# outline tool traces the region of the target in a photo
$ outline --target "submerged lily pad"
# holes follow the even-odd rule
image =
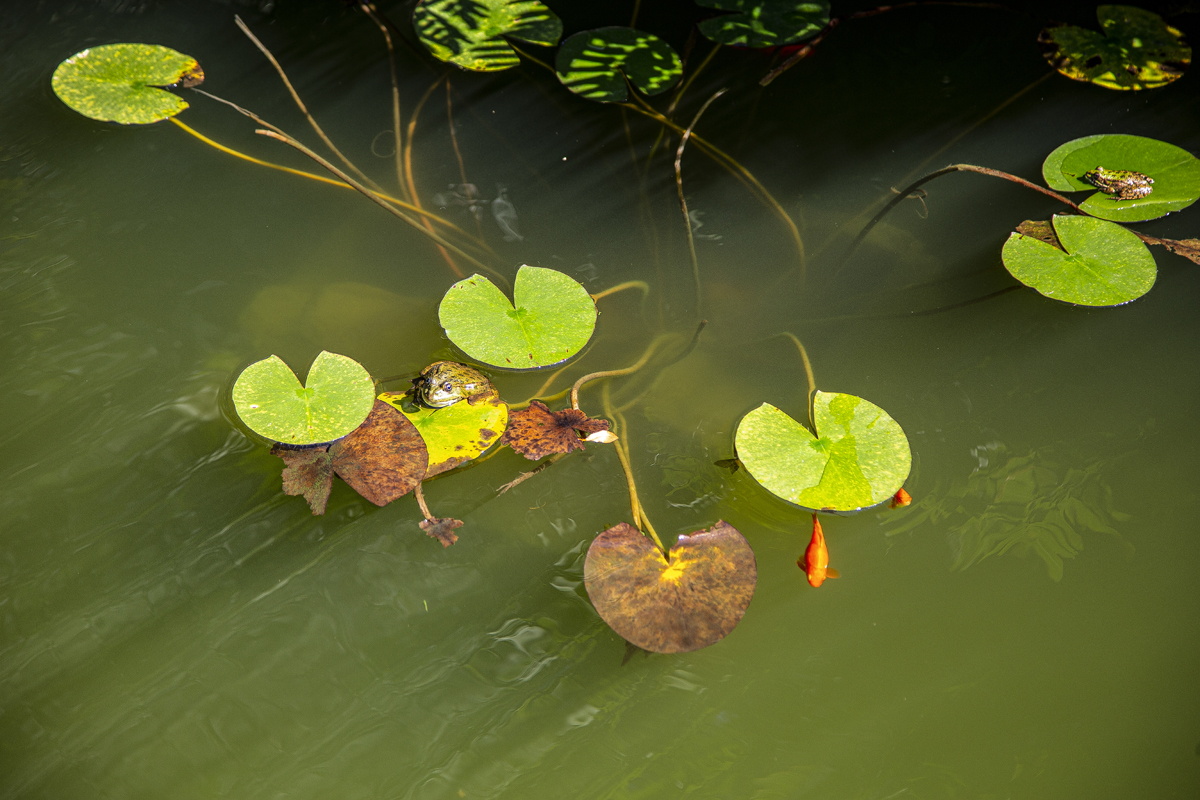
[[[52,90],[68,106],[87,117],[124,124],[148,124],[167,119],[189,107],[187,101],[160,88],[178,86],[191,87],[202,83],[204,75],[196,59],[163,46],[144,44],[111,44],[86,49],[61,62],[52,76]]]
[[[892,498],[905,482],[911,468],[911,453],[908,441],[899,424],[877,405],[853,395],[816,391],[813,401],[817,437],[778,408],[766,403],[741,418],[734,439],[739,459],[759,484],[780,498],[811,510],[852,511],[880,504]]]
[[[1104,33],[1067,25],[1050,26],[1040,33],[1039,40],[1044,57],[1057,71],[1070,78],[1117,90],[1136,90],[1161,87],[1181,77],[1190,63],[1191,52],[1180,30],[1166,24],[1159,15],[1136,7],[1121,5],[1100,5],[1096,13]]]
[[[1056,148],[1043,162],[1043,175],[1049,187],[1058,191],[1072,192],[1096,189],[1082,177],[1087,171],[1100,167],[1110,170],[1123,170],[1141,173],[1154,180],[1152,193],[1142,198],[1122,200],[1098,191],[1080,205],[1083,210],[1094,216],[1119,222],[1132,222],[1150,220],[1187,207],[1200,199],[1200,160],[1182,148],[1151,138],[1122,134],[1101,134],[1074,139]]]
[[[604,102],[625,102],[628,98],[626,80],[645,95],[655,95],[667,90],[682,77],[682,63],[678,55],[668,43],[652,34],[626,27],[607,27],[577,33],[565,40],[558,50],[556,68],[559,79],[569,90],[588,99]]]
[[[1063,250],[1039,239],[1013,232],[1002,249],[1003,264],[1016,279],[1050,298],[1074,304],[1092,306],[1112,306],[1132,301],[1149,291],[1156,279],[1156,262],[1145,244],[1132,232],[1115,223],[1083,216],[1058,215],[1052,218],[1053,229]]]
[[[485,364],[502,368],[522,370],[551,366],[576,355],[590,340],[595,327],[597,312],[595,304],[585,288],[569,276],[554,270],[525,265],[518,270],[514,285],[514,304],[488,279],[477,274],[456,283],[447,291],[439,307],[439,319],[451,341],[470,357]]]
[[[518,55],[505,39],[510,38],[537,45],[554,46],[562,36],[562,23],[559,17],[538,0],[433,0],[417,5],[413,13],[413,23],[421,41],[436,58],[473,71],[501,71],[519,65]]]
[[[424,476],[428,478],[463,465],[479,456],[497,442],[507,427],[508,407],[494,391],[475,396],[470,402],[464,400],[442,408],[433,409],[413,405],[404,393],[392,392],[380,394],[378,399],[396,408],[415,425],[428,450],[428,468]]]
[[[589,596],[601,617],[625,640],[645,650],[660,653],[690,652],[720,641],[739,623],[753,596],[758,575],[753,551],[740,532],[721,520],[711,529],[680,537],[666,560],[661,551],[633,526],[623,522],[599,534],[589,548],[584,567],[585,584]]]
[[[737,13],[721,15],[700,22],[697,27],[703,35],[713,41],[726,45],[753,48],[767,48],[799,42],[816,34],[829,23],[830,4],[826,2],[803,2],[799,0],[697,0],[697,4],[704,7]]]
[[[239,417],[254,432],[272,441],[295,445],[315,444],[334,441],[358,428],[371,412],[374,402],[374,384],[367,370],[349,357],[322,351],[314,361],[308,373],[306,385],[302,387],[296,376],[283,360],[276,355],[250,365],[240,374],[232,390],[232,399]]]

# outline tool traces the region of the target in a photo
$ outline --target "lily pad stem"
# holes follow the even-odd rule
[[[716,92],[704,103],[696,114],[691,123],[683,133],[678,146],[674,163],[677,191],[686,232],[694,284],[697,317],[701,316],[702,298],[702,289],[691,221],[683,189],[681,166],[682,155],[693,130],[703,114],[715,100],[728,90],[723,88]]]
[[[428,224],[424,225],[401,212],[375,192],[360,184],[329,162],[299,142],[289,136],[279,134],[273,131],[258,129],[254,132],[285,143],[308,156],[390,213],[429,236],[440,247],[452,250],[477,267],[489,273],[507,286],[509,281],[497,271],[479,261],[431,230]],[[463,277],[461,271],[457,271],[458,276]]]
[[[916,188],[943,175],[958,171],[966,171],[1001,178],[1034,190],[1057,200],[1080,214],[1087,214],[1080,207],[1062,195],[1009,173],[968,164],[954,164],[924,176],[898,192],[864,227],[851,244],[845,258],[849,258],[873,228],[891,210],[910,196]]]
[[[655,338],[638,361],[629,367],[621,369],[593,372],[579,378],[571,388],[571,405],[576,410],[580,410],[578,398],[579,392],[584,385],[595,380],[626,375],[633,373],[644,367],[660,344],[672,334],[664,334]]]
[[[806,349],[800,340],[793,334],[789,332],[781,332],[775,336],[787,337],[795,344],[800,354],[806,375],[808,390],[806,397],[806,406],[808,414],[810,428],[816,436],[816,430],[812,412],[812,398],[816,390],[816,386],[814,374]]]
[[[402,194],[406,194],[406,199],[412,199],[407,196],[407,185],[404,174],[403,155],[404,150],[401,126],[401,114],[394,47],[390,33],[387,27],[377,14],[373,5],[369,2],[360,2],[359,7],[380,29],[385,41],[388,52],[392,90],[392,109],[395,150],[394,155],[397,180]]]
[[[644,296],[648,296],[651,288],[647,282],[638,280],[630,280],[609,288],[591,296],[594,302],[610,295],[629,289],[637,288],[642,290]]]
[[[626,479],[634,522],[637,527],[648,533],[665,557],[668,552],[649,520],[639,499],[627,449],[627,425],[623,416],[612,409],[608,383],[606,384],[602,396],[602,400],[605,414],[620,432],[618,440],[614,443],[620,463]]]
[[[235,22],[242,31],[273,65],[296,104],[308,121],[313,129],[330,150],[353,172],[361,178],[363,182],[369,184],[374,188],[379,189],[372,181],[341,153],[324,132],[309,112],[288,78],[282,67],[270,51],[250,30],[240,17],[235,14]]]
[[[435,520],[428,507],[423,494],[422,485],[419,481],[414,488],[413,492],[421,512],[426,520],[431,521]]]

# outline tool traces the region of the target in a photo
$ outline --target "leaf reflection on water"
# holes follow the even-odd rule
[[[1132,518],[1113,508],[1111,487],[1102,479],[1103,464],[1097,460],[1083,468],[1067,467],[1050,459],[1045,451],[1010,457],[1004,444],[992,443],[972,450],[981,464],[962,485],[943,491],[938,487],[913,506],[911,512],[894,520],[888,537],[909,531],[926,522],[936,526],[951,523],[947,535],[955,554],[951,569],[962,571],[990,556],[1011,551],[1022,557],[1033,549],[1045,563],[1050,577],[1057,582],[1063,577],[1065,558],[1074,558],[1084,547],[1081,531],[1099,532],[1121,537],[1111,523]]]

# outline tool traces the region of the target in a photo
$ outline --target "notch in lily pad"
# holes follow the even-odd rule
[[[614,26],[580,32],[566,39],[560,47],[556,57],[556,71],[559,79],[569,90],[586,98],[601,102],[625,102],[628,98],[626,80],[645,95],[655,95],[669,90],[682,76],[682,61],[669,44],[655,35],[631,28]]]
[[[1074,192],[1097,189],[1084,177],[1088,172],[1100,168],[1109,171],[1134,172],[1152,179],[1152,191],[1144,197],[1123,199],[1098,190],[1080,205],[1083,211],[1097,217],[1118,222],[1135,222],[1155,219],[1190,206],[1200,198],[1200,160],[1187,151],[1174,145],[1151,138],[1124,134],[1101,134],[1079,138],[1063,144],[1049,154],[1042,165],[1043,176],[1050,188],[1063,192]]]
[[[472,71],[485,72],[507,70],[520,64],[517,53],[507,40],[511,39],[547,47],[557,44],[562,34],[562,23],[559,17],[538,0],[432,0],[418,4],[413,12],[413,24],[422,43],[438,59]]]
[[[1190,64],[1191,51],[1181,31],[1165,23],[1160,15],[1136,7],[1121,5],[1100,5],[1096,11],[1103,33],[1068,25],[1051,26],[1040,32],[1038,39],[1044,58],[1058,71],[1069,78],[1116,90],[1142,90],[1164,86],[1180,78]]]
[[[704,7],[733,13],[722,14],[702,21],[697,26],[702,35],[713,41],[724,45],[751,48],[768,48],[796,43],[813,36],[829,23],[830,4],[826,2],[803,2],[796,0],[697,0],[697,4]]]
[[[160,45],[130,43],[98,46],[81,51],[61,62],[55,70],[51,83],[54,92],[64,103],[77,112],[93,119],[124,124],[150,124],[170,118],[189,107],[188,102],[164,89],[196,86],[203,82],[204,74],[195,58]]]
[[[368,417],[374,404],[374,383],[367,370],[355,361],[345,356],[322,351],[314,361],[302,386],[295,373],[276,355],[254,363],[244,369],[233,386],[232,398],[237,414],[250,430],[266,439],[288,445],[312,445],[335,441],[357,429]]]
[[[1089,306],[1115,306],[1137,299],[1150,290],[1156,280],[1156,263],[1150,251],[1137,235],[1116,223],[1084,216],[1059,215],[1052,218],[1053,230],[1061,247],[1056,247],[1041,237],[1013,232],[1002,249],[1003,264],[1017,280],[1050,298],[1073,304]]]
[[[756,557],[743,536],[729,524],[719,520],[711,529],[681,536],[667,556],[632,525],[623,522],[599,534],[589,548],[584,567],[585,584],[589,597],[602,618],[626,641],[647,651],[662,653],[690,652],[716,643],[733,630],[744,614],[754,594],[757,577]]]
[[[512,302],[487,278],[477,274],[456,283],[447,292],[439,305],[439,320],[451,341],[473,360],[502,369],[527,370],[556,365],[576,355],[588,344],[594,332],[597,315],[595,303],[585,288],[571,277],[555,270],[524,265],[519,269],[514,284],[514,298]]]
[[[880,407],[854,395],[816,391],[812,402],[817,436],[775,406],[765,403],[742,417],[735,434],[735,444],[739,460],[760,485],[778,497],[809,510],[845,512],[857,511],[889,501],[904,484],[911,467],[911,449],[901,426]]]

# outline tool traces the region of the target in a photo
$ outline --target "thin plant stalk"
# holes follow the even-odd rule
[[[640,289],[643,293],[643,297],[648,296],[650,289],[649,284],[644,281],[636,280],[630,280],[609,288],[591,296],[594,301],[598,301],[603,298],[622,291],[635,288]]]
[[[173,117],[168,119],[186,132],[214,148],[233,156],[256,164],[343,188],[354,189],[355,187],[342,181],[337,181],[318,175],[261,160],[235,150],[219,143],[201,134]],[[379,196],[392,203],[445,226],[461,234],[482,250],[494,254],[490,247],[453,223],[433,213],[381,192],[376,192]],[[194,87],[192,90],[216,101],[231,107],[245,116],[285,137],[292,138],[286,132],[250,111],[232,102]]]
[[[723,88],[712,95],[701,107],[686,130],[682,134],[676,153],[674,164],[677,191],[686,231],[696,298],[696,314],[698,318],[701,314],[702,300],[702,289],[691,221],[683,189],[681,169],[682,155],[694,128],[703,114],[714,101],[727,91]]]
[[[616,408],[617,413],[622,412],[634,406],[652,389],[659,378],[665,370],[690,355],[697,345],[701,334],[709,322],[705,319],[700,319],[692,338],[686,347],[667,362],[659,366],[653,379],[634,397]]]
[[[415,186],[412,167],[412,152],[416,126],[419,115],[424,105],[437,87],[443,80],[447,80],[447,76],[443,75],[430,85],[415,107],[411,118],[408,127],[404,153],[404,170],[407,181],[409,194],[412,198],[414,205],[421,207],[419,196]],[[464,274],[445,249],[439,246],[439,251],[453,273],[461,278]],[[424,224],[428,228],[428,223]]]
[[[903,189],[876,214],[864,227],[852,242],[843,262],[850,257],[876,224],[892,209],[923,184],[943,175],[958,171],[966,171],[1001,178],[1018,184],[1048,196],[1068,206],[1080,214],[1087,215],[1080,207],[1062,195],[1014,175],[1000,171],[968,164],[954,164],[929,174],[915,181]]]
[[[476,259],[458,247],[434,232],[428,224],[423,225],[415,219],[401,212],[379,195],[351,178],[335,166],[291,137],[267,130],[259,129],[254,132],[285,143],[316,161],[328,170],[395,216],[428,235],[440,247],[452,250],[477,267],[489,273],[507,285],[508,281],[497,271]],[[462,277],[461,271],[457,276]]]
[[[752,186],[759,194],[761,199],[777,214],[787,227],[796,246],[799,258],[802,280],[806,272],[804,245],[797,227],[792,219],[768,190],[743,166],[736,160],[717,147],[698,135],[693,135],[691,139],[701,151],[708,155],[729,171]],[[634,94],[638,104],[628,103],[617,104],[622,107],[631,109],[651,118],[682,134],[684,129],[655,110]]]
[[[422,487],[422,485],[419,481],[414,488],[413,491],[420,510],[425,520],[433,522],[436,518],[431,513],[424,497]]]
[[[458,143],[453,116],[451,84],[448,78],[446,84],[446,109],[450,138],[459,168],[461,184],[465,186],[468,182],[465,167],[465,163]],[[481,221],[477,215],[472,212],[479,237],[482,239],[483,233]]]
[[[605,384],[602,400],[606,416],[610,417],[621,433],[614,444],[623,471],[626,478],[632,513],[635,524],[641,529],[648,533],[665,557],[667,551],[645,512],[644,508],[640,502],[627,448],[627,433],[628,427],[624,418],[620,413],[612,410],[608,384]]]
[[[408,187],[404,174],[401,112],[394,46],[389,30],[382,20],[378,16],[373,4],[363,1],[359,6],[380,29],[385,41],[388,53],[392,94],[392,107],[393,129],[395,148],[394,155],[397,180],[401,192],[410,202],[412,198],[408,194]]]
[[[363,182],[377,188],[371,179],[359,170],[332,142],[312,116],[291,83],[282,67],[270,51],[250,30],[240,17],[235,14],[235,22],[242,31],[266,57],[274,67],[298,107],[310,124],[313,129],[329,149],[354,173],[360,177]]]
[[[783,332],[775,335],[788,338],[794,343],[798,350],[802,360],[806,376],[808,391],[806,398],[806,405],[810,429],[816,436],[816,429],[812,409],[812,399],[816,390],[815,378],[809,357],[805,348],[800,339],[790,332]]]
[[[661,334],[652,341],[638,361],[629,367],[621,369],[601,371],[590,373],[579,378],[571,388],[571,404],[574,409],[581,411],[578,398],[580,390],[588,383],[597,380],[631,374],[641,369],[649,360],[657,349],[667,338],[671,338],[674,334]]]

